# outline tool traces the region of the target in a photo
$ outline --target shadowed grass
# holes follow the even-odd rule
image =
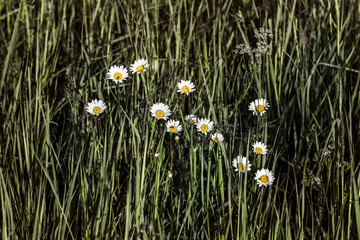
[[[359,20],[360,6],[358,1],[290,1],[275,3],[256,1],[235,2],[230,0],[217,1],[92,1],[15,1],[5,0],[0,6],[0,50],[1,62],[0,103],[1,109],[0,163],[1,239],[275,239],[354,239],[360,232],[359,177],[359,105]],[[254,30],[262,27],[272,29],[271,55],[263,55],[260,63],[252,56],[236,54],[233,49],[241,42],[256,48]],[[180,120],[184,128],[178,139],[166,132],[164,120],[154,120],[149,113],[150,106],[158,101],[169,105],[173,113],[170,118]],[[113,64],[128,67],[138,58],[146,58],[151,66],[140,74],[132,74],[119,86],[107,79],[107,71]],[[224,143],[216,144],[185,122],[184,117],[190,113],[214,121],[216,130],[225,135]],[[254,179],[255,171],[266,167],[275,173],[275,181],[272,187],[258,187]],[[263,117],[254,115],[247,109],[250,102],[261,97],[269,100],[270,108]],[[246,156],[253,166],[245,175],[235,172],[231,162],[238,155]],[[99,117],[86,113],[86,104],[94,99],[102,99],[108,107]],[[188,96],[178,94],[176,85],[182,79],[191,79],[197,90]],[[265,157],[252,154],[252,144],[255,140],[265,142],[271,151]]]

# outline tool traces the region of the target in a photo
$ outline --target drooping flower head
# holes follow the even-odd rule
[[[186,115],[185,117],[185,121],[188,122],[188,123],[193,125],[194,124],[197,122],[197,117],[194,115]]]
[[[211,139],[216,143],[223,142],[224,138],[222,134],[217,132],[211,135]]]
[[[108,71],[108,79],[113,81],[118,84],[120,84],[128,77],[128,73],[127,69],[122,66],[113,65]]]
[[[167,119],[171,114],[171,112],[168,106],[162,103],[156,103],[158,104],[153,104],[153,105],[150,109],[151,114],[152,116],[157,118],[158,119],[162,119],[167,120]]]
[[[251,166],[250,162],[245,158],[247,157],[238,156],[237,157],[233,159],[232,165],[235,167],[235,171],[238,171],[243,172],[251,170]]]
[[[257,171],[254,178],[257,182],[257,183],[260,187],[263,186],[271,186],[275,179],[274,175],[270,170],[266,169],[263,168],[263,169]]]
[[[266,99],[260,98],[261,99],[257,99],[250,103],[249,108],[249,110],[253,111],[253,114],[256,115],[259,113],[262,116],[266,111],[270,107]]]
[[[190,93],[195,91],[195,85],[189,80],[182,80],[177,84],[178,90],[177,92],[179,92],[183,94],[183,93],[187,95]]]
[[[182,124],[181,126],[179,121],[172,120],[170,120],[166,122],[166,124],[167,132],[176,133],[176,134],[182,131]]]
[[[95,100],[97,99],[93,100],[87,104],[87,109],[86,107],[87,112],[88,112],[94,115],[98,115],[102,113],[107,107],[106,106],[102,100]]]
[[[213,128],[213,124],[214,124],[211,120],[204,118],[202,118],[198,120],[196,124],[198,131],[206,135],[207,133],[211,132]]]
[[[267,154],[267,146],[263,143],[259,142],[255,142],[252,146],[253,146],[253,152],[257,154]]]
[[[145,71],[146,71],[145,68],[149,67],[149,65],[147,61],[148,60],[143,59],[139,59],[134,62],[134,64],[131,64],[130,71],[133,73],[131,74],[137,73],[139,74],[140,72]]]

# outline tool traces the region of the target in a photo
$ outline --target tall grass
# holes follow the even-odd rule
[[[360,120],[359,73],[360,6],[358,1],[256,1],[160,1],[104,1],[84,0],[13,1],[5,0],[0,3],[1,108],[0,165],[1,239],[318,239],[355,239],[360,234],[359,175]],[[257,70],[252,68],[254,58],[233,53],[237,44],[255,45],[254,30],[261,27],[270,28],[274,35],[271,45],[272,56],[263,56]],[[114,64],[128,66],[138,58],[146,58],[151,66],[145,73],[132,75],[123,85],[116,85],[106,77],[107,70]],[[173,112],[172,119],[180,119],[185,128],[178,141],[166,131],[164,121],[153,119],[149,113],[151,105],[158,102],[168,103]],[[185,123],[184,118],[189,113],[215,121],[216,130],[225,134],[225,142],[218,144],[211,142],[208,136],[200,136],[195,128]],[[276,177],[273,187],[258,187],[253,179],[255,170],[266,167],[274,172]],[[252,115],[248,108],[249,103],[260,96],[269,100],[270,108],[263,117]],[[234,171],[230,161],[238,155],[247,156],[254,168],[242,175]],[[99,116],[90,115],[85,110],[87,103],[94,99],[102,99],[109,108]],[[188,96],[179,95],[176,85],[182,79],[190,79],[196,84],[196,91]],[[251,143],[261,140],[271,148],[268,155],[260,157],[253,155]]]

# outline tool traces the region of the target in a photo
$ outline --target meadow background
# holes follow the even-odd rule
[[[270,1],[249,0],[239,1],[142,0],[126,1],[64,0],[20,1],[2,0],[0,4],[0,107],[1,111],[0,158],[0,239],[9,239],[332,239],[357,239],[360,233],[359,175],[360,123],[359,72],[360,6],[358,0],[304,0]],[[262,55],[260,64],[252,56],[236,54],[234,50],[238,44],[257,46],[253,31],[262,27],[272,30],[271,55]],[[178,142],[166,131],[164,121],[150,117],[150,106],[158,102],[168,103],[173,113],[170,119],[181,119],[185,128]],[[122,85],[116,85],[106,77],[110,65],[124,65],[127,69],[138,58],[146,58],[150,65],[145,73],[133,75]],[[195,128],[185,124],[182,119],[187,113],[214,120],[216,130],[224,134],[225,142],[218,144],[198,134]],[[264,167],[275,173],[275,183],[268,187],[258,187],[254,179],[255,170]],[[263,117],[255,116],[247,109],[250,102],[259,97],[267,98],[271,106]],[[247,156],[254,167],[244,175],[234,171],[230,161],[238,155]],[[86,112],[86,104],[94,99],[102,99],[109,107],[99,117]],[[178,94],[176,85],[182,79],[191,79],[197,90],[188,96]],[[253,154],[251,144],[255,141],[265,142],[269,147],[269,154],[260,157]]]

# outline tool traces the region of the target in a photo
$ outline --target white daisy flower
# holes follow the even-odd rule
[[[111,66],[111,67],[108,71],[108,79],[113,80],[115,83],[120,84],[128,77],[128,74],[127,69],[122,66],[113,65],[115,66]]]
[[[134,62],[134,64],[131,64],[130,71],[133,73],[131,74],[137,73],[139,74],[140,72],[145,71],[146,71],[145,68],[149,67],[149,65],[147,61],[148,60],[143,59],[139,59]]]
[[[95,100],[97,99],[93,100],[87,104],[87,109],[86,107],[87,112],[88,112],[94,115],[98,115],[100,114],[107,108],[105,104],[102,100]]]
[[[171,114],[171,112],[168,106],[162,103],[156,103],[158,104],[153,104],[153,105],[150,109],[151,114],[152,116],[157,118],[158,119],[162,119],[167,120],[167,119]]]
[[[190,93],[195,91],[195,85],[189,80],[182,80],[177,84],[178,88],[178,91],[176,92],[184,93],[188,95]]]
[[[266,99],[260,98],[261,99],[257,99],[250,103],[249,108],[249,110],[253,111],[253,114],[256,115],[259,113],[260,113],[261,117],[264,113],[265,115],[266,110],[270,107]]]
[[[260,142],[256,142],[252,145],[253,147],[253,152],[257,154],[267,154],[267,146],[264,144]]]
[[[182,132],[182,124],[181,126],[179,121],[172,120],[170,120],[166,122],[166,124],[167,132],[176,133],[176,134],[180,132],[181,130]]]
[[[224,138],[222,134],[217,132],[216,133],[211,135],[211,139],[215,142],[217,143],[222,142],[223,142]]]
[[[262,168],[264,169],[258,170],[257,171],[254,179],[257,180],[257,184],[261,187],[262,186],[271,186],[275,179],[274,175],[270,170],[266,169]]]
[[[169,170],[168,173],[168,178],[172,178],[173,176],[172,172]]]
[[[251,170],[251,166],[250,162],[245,158],[247,157],[238,156],[237,157],[233,159],[232,165],[235,167],[235,171],[238,171],[243,172]]]
[[[196,124],[196,123],[198,119],[196,116],[197,115],[186,115],[185,117],[185,121],[192,125]]]
[[[185,117],[185,121],[193,125],[194,124],[197,122],[197,117],[194,115],[186,115]]]
[[[196,123],[196,124],[198,131],[204,133],[205,135],[209,132],[211,132],[213,128],[213,124],[214,124],[211,120],[203,118],[199,119],[198,120]]]

